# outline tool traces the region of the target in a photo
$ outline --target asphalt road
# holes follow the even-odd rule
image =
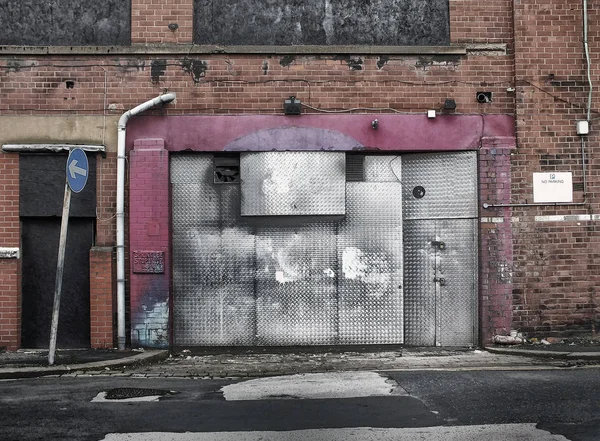
[[[360,377],[343,378],[333,375],[303,378],[304,383],[280,377],[255,381],[194,379],[145,379],[110,377],[44,378],[0,382],[0,439],[5,440],[192,440],[259,440],[340,440],[369,439],[386,440],[435,439],[446,440],[600,440],[600,368],[549,371],[393,372],[385,374],[362,373]],[[126,402],[107,398],[106,393],[133,395],[159,394],[174,391],[153,402]],[[353,392],[352,384],[364,385]],[[370,389],[376,396],[356,396],[369,394]]]

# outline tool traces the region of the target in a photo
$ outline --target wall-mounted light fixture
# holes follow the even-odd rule
[[[301,113],[301,101],[295,98],[297,97],[294,96],[290,96],[289,99],[284,100],[284,114],[287,115],[300,115]]]
[[[180,26],[176,23],[170,23],[168,26],[169,29],[173,32],[175,32],[179,27]]]
[[[371,124],[372,129],[374,130],[378,129],[378,125],[379,125],[378,119],[374,119]]]
[[[429,119],[433,119],[436,118],[436,111],[434,110],[428,110],[427,112],[427,116]]]

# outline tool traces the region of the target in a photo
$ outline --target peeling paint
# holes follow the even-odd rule
[[[350,59],[347,63],[350,70],[356,71],[364,69],[363,68],[363,60],[359,58],[355,59]]]
[[[460,64],[460,56],[456,55],[440,55],[438,56],[431,56],[427,57],[423,56],[422,57],[418,57],[415,63],[415,68],[426,70],[431,67],[449,67],[454,68]]]
[[[161,77],[165,75],[167,67],[167,61],[163,59],[164,60],[156,60],[152,61],[151,66],[151,76],[152,82],[156,84],[161,81]]]
[[[7,71],[10,72],[20,72],[23,66],[19,61],[16,61],[11,60],[7,61]]]
[[[137,72],[145,70],[146,66],[146,64],[145,60],[128,60],[126,64],[119,64],[119,69],[120,71],[125,73],[129,72],[138,71]]]
[[[187,73],[191,75],[193,80],[196,84],[200,82],[201,78],[204,78],[208,69],[208,62],[201,60],[194,60],[186,59],[181,62],[182,69]]]
[[[284,67],[288,67],[295,61],[296,57],[293,55],[286,55],[282,57],[279,63],[280,65]]]
[[[380,56],[376,64],[377,64],[377,68],[380,70],[388,63],[390,59],[388,55],[383,55],[381,56]]]

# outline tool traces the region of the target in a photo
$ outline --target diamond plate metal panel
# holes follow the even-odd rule
[[[208,156],[181,156],[171,162],[171,175],[177,182],[172,184],[173,229],[174,342],[179,345],[250,345],[254,343],[255,312],[254,287],[254,237],[250,232],[250,227],[239,221],[239,214],[239,186],[222,186],[212,184],[212,158]],[[199,182],[198,171],[205,181]]]
[[[404,221],[404,300],[405,344],[415,346],[434,346],[436,341],[436,293],[434,280],[435,276],[435,251],[431,244],[435,239],[435,221],[431,220]]]
[[[439,337],[439,344],[443,346],[464,346],[476,344],[477,288],[477,247],[476,232],[477,224],[475,219],[454,219],[436,221],[437,236],[444,241],[444,248],[438,251],[440,256],[437,271],[438,277],[444,278],[445,282],[440,287],[440,317],[441,331]]]
[[[241,212],[242,216],[283,215],[340,215],[345,213],[345,154],[330,152],[262,152],[260,153],[242,153],[240,158],[241,176]]]
[[[213,167],[213,159],[211,155],[170,155],[170,162],[171,165],[170,174],[171,183],[202,183],[207,184],[212,181]]]
[[[400,182],[401,178],[400,171],[401,158],[398,156],[378,156],[368,155],[364,157],[364,181],[371,182]]]
[[[295,227],[269,227],[259,228],[256,233],[256,256],[257,341],[259,345],[302,345],[335,344],[337,320],[337,298],[336,291],[337,269],[337,258],[335,248],[335,224],[318,222]]]
[[[174,299],[174,345],[226,345],[245,346],[253,344],[254,314],[254,298],[252,285],[244,284],[229,284],[221,286],[213,285],[197,285],[192,289],[183,292],[176,292]]]
[[[338,245],[339,279],[338,284],[339,344],[390,344],[403,343],[402,243],[402,224],[401,183],[347,183],[347,214],[344,220],[340,223],[338,233]]]
[[[463,218],[472,218],[477,217],[477,159],[476,152],[454,152],[448,153],[414,154],[402,155],[402,174],[404,213],[404,219]]]

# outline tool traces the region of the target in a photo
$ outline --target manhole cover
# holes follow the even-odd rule
[[[106,391],[106,399],[111,399],[115,400],[141,397],[156,396],[163,396],[171,393],[171,391],[158,389],[138,388],[117,388]]]
[[[115,388],[100,393],[92,400],[93,402],[104,401],[157,401],[162,397],[177,394],[177,391],[173,391],[160,389],[140,388]]]

